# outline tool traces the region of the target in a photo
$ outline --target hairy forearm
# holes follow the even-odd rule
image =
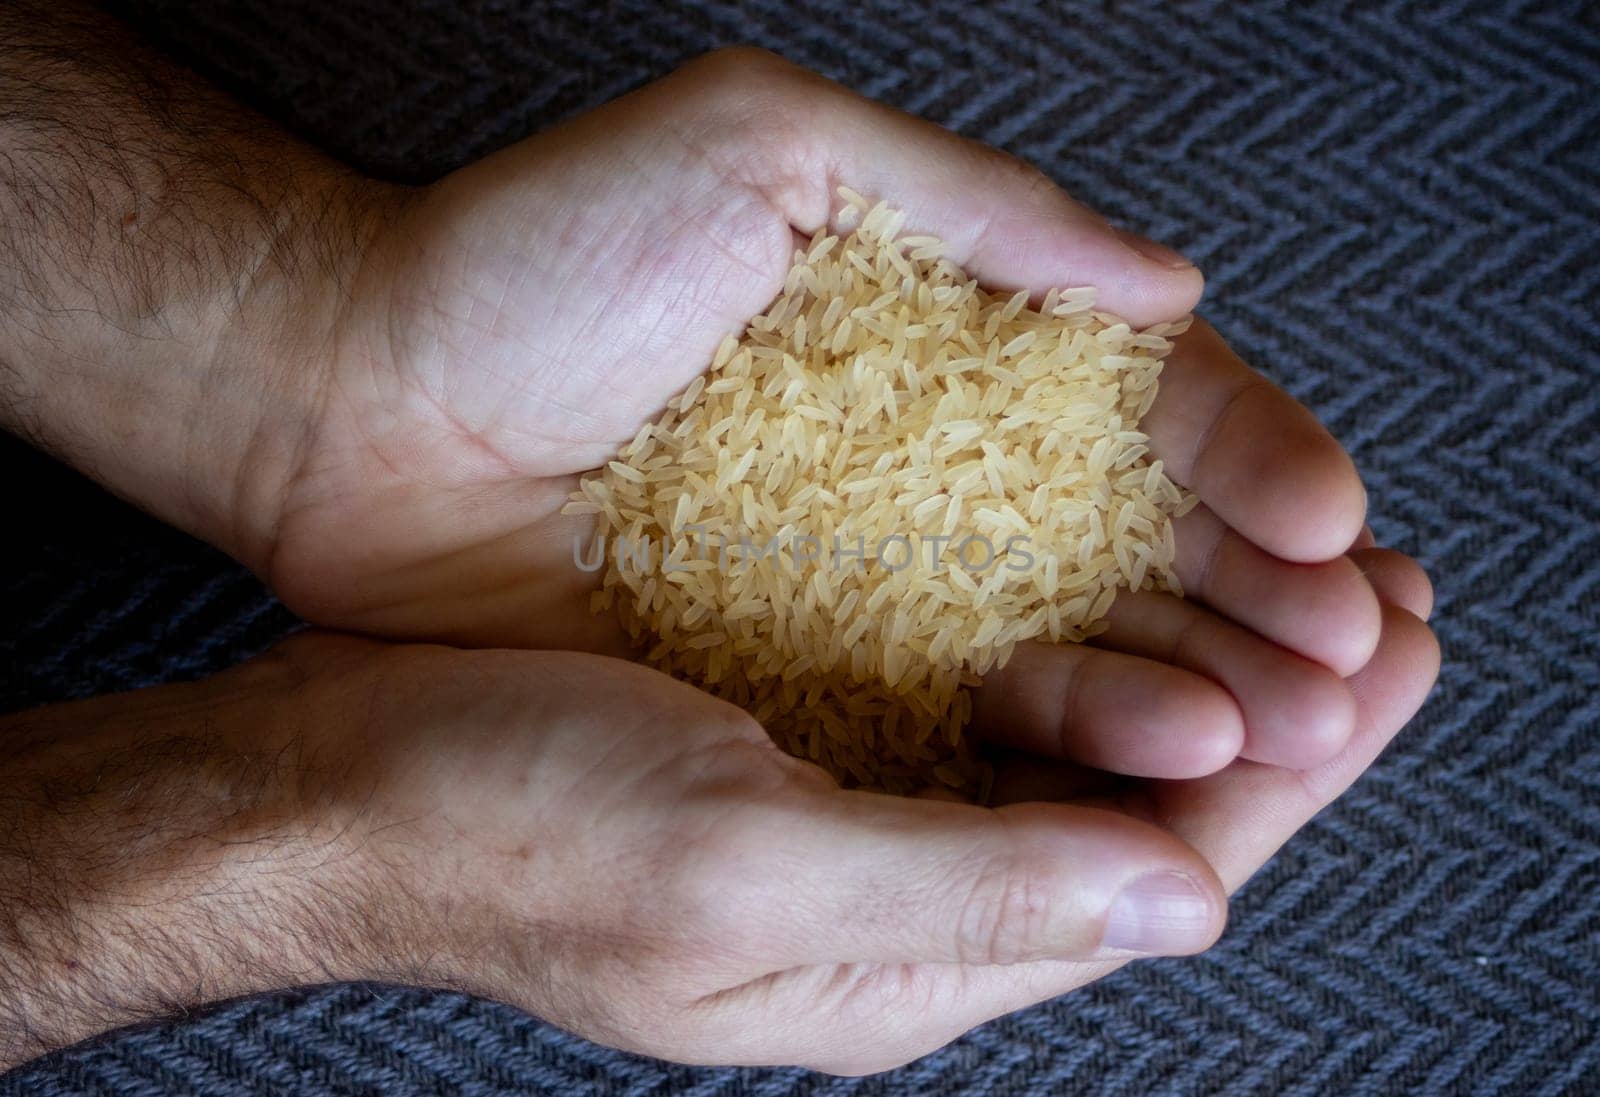
[[[114,1026],[164,1016],[211,1001],[276,987],[345,978],[375,970],[373,920],[362,915],[373,880],[363,868],[351,835],[359,816],[327,801],[316,758],[307,756],[294,708],[285,704],[281,671],[253,669],[221,690],[215,682],[167,688],[45,709],[0,721],[0,858],[0,1069]]]
[[[361,250],[367,207],[380,203],[384,189],[359,179],[142,46],[113,19],[71,4],[14,2],[0,8],[0,424],[50,449],[148,509],[256,564],[269,543],[273,504],[317,398],[316,367]]]

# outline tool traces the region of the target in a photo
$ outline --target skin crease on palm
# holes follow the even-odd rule
[[[782,754],[747,714],[627,660],[616,624],[587,612],[592,580],[571,561],[585,525],[557,513],[573,488],[706,366],[717,343],[767,306],[783,280],[795,241],[828,221],[841,182],[908,211],[908,230],[942,236],[955,260],[993,289],[1097,285],[1102,306],[1140,325],[1187,314],[1200,300],[1201,275],[1174,254],[1116,229],[1017,162],[757,52],[717,53],[611,104],[416,191],[372,183],[360,208],[373,212],[357,270],[298,299],[311,330],[272,321],[278,359],[316,362],[272,391],[296,430],[287,475],[238,486],[239,498],[272,500],[270,518],[200,531],[257,569],[290,606],[315,624],[404,644],[311,632],[210,681],[61,707],[64,725],[110,724],[119,704],[202,721],[205,739],[314,760],[295,776],[293,834],[330,834],[282,873],[251,843],[206,845],[197,894],[260,894],[228,939],[262,942],[264,983],[214,985],[236,994],[305,977],[386,978],[460,987],[518,1004],[589,1037],[636,1051],[701,1063],[797,1063],[844,1074],[884,1070],[937,1048],[982,1021],[1082,986],[1140,955],[1198,952],[1223,931],[1228,895],[1365,770],[1421,704],[1438,670],[1428,579],[1412,560],[1373,544],[1353,463],[1305,408],[1248,368],[1203,321],[1177,342],[1145,426],[1170,473],[1203,500],[1178,526],[1178,572],[1192,597],[1120,596],[1094,645],[1028,646],[980,688],[973,726],[999,753],[993,806],[842,790],[816,768]],[[275,954],[316,947],[317,933],[270,934],[322,896],[324,928],[352,908],[361,945],[290,965]],[[1161,909],[1117,916],[1127,887],[1152,880],[1191,917],[1163,928]]]

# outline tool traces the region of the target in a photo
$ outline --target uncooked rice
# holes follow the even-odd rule
[[[970,687],[1029,639],[1078,642],[1099,632],[1118,589],[1164,589],[1178,593],[1171,520],[1195,501],[1170,481],[1137,425],[1156,395],[1162,359],[1188,320],[1137,330],[1094,307],[1093,288],[1052,290],[1033,308],[1026,292],[987,292],[945,258],[932,236],[898,236],[905,215],[842,188],[841,238],[823,227],[796,256],[780,296],[739,338],[726,337],[711,366],[576,493],[566,512],[593,515],[605,572],[593,608],[616,613],[648,663],[746,708],[789,753],[818,762],[844,783],[907,793],[932,783],[985,799],[990,774],[963,733],[972,711]]]

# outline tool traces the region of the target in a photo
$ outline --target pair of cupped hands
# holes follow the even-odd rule
[[[281,758],[274,856],[251,858],[250,834],[232,833],[212,866],[259,903],[261,927],[298,925],[293,965],[271,979],[378,977],[457,987],[515,1003],[600,1042],[699,1063],[795,1063],[849,1074],[887,1068],[933,1050],[987,1019],[1072,990],[1139,956],[1195,953],[1223,931],[1228,895],[1363,771],[1421,703],[1437,672],[1429,582],[1414,561],[1372,543],[1363,489],[1350,458],[1306,409],[1243,362],[1203,320],[1177,341],[1145,425],[1152,451],[1203,503],[1176,523],[1177,570],[1189,597],[1123,593],[1092,644],[1026,647],[979,690],[973,729],[995,752],[994,804],[840,790],[821,770],[780,753],[747,714],[628,660],[617,625],[586,607],[594,579],[572,562],[587,520],[559,515],[572,489],[705,367],[719,341],[765,307],[781,285],[796,243],[829,221],[842,183],[908,211],[907,231],[940,235],[963,268],[994,289],[1097,286],[1100,306],[1142,326],[1191,312],[1203,278],[1175,252],[1113,227],[1021,163],[757,52],[733,51],[707,57],[652,85],[418,190],[342,184],[354,228],[330,234],[269,323],[243,309],[212,347],[270,346],[254,399],[268,412],[236,440],[244,456],[224,507],[174,508],[181,521],[251,565],[292,609],[323,628],[205,682],[148,691],[156,711],[208,711],[208,735]]]

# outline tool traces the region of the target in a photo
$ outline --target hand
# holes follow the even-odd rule
[[[12,809],[0,846],[0,906],[17,932],[0,936],[0,970],[17,993],[0,1002],[0,1065],[119,1023],[214,999],[309,981],[373,979],[458,988],[512,1002],[590,1038],[636,1051],[699,1063],[795,1063],[844,1074],[886,1069],[934,1049],[984,1020],[1087,983],[1136,956],[1186,953],[1207,946],[1223,925],[1224,895],[1360,771],[1419,703],[1438,651],[1416,616],[1391,607],[1376,659],[1357,678],[1360,730],[1340,759],[1309,775],[1243,762],[1200,782],[1155,782],[1102,804],[1028,802],[997,809],[840,790],[818,769],[781,753],[743,712],[632,663],[590,655],[400,647],[312,633],[210,681],[55,707],[11,719],[15,762],[0,778],[0,794]],[[1368,559],[1377,588],[1425,612],[1413,572],[1382,555]]]
[[[0,140],[13,170],[0,184],[0,250],[29,260],[1,268],[0,421],[256,568],[303,615],[330,626],[463,644],[621,649],[616,625],[586,612],[587,576],[570,562],[581,524],[555,514],[567,490],[704,366],[717,340],[763,306],[783,275],[793,234],[827,218],[839,179],[902,204],[914,228],[946,237],[956,259],[995,287],[1097,284],[1106,306],[1142,323],[1185,312],[1199,295],[1199,274],[1165,250],[1113,229],[1012,159],[876,105],[761,53],[720,53],[636,94],[416,192],[360,180],[165,65],[95,12],[20,3],[0,15]],[[975,728],[997,741],[1125,773],[1179,778],[1213,771],[1233,756],[1303,767],[1331,756],[1351,733],[1355,703],[1340,679],[1366,664],[1378,636],[1378,603],[1344,551],[1359,531],[1365,499],[1349,460],[1304,409],[1243,365],[1204,325],[1180,342],[1147,425],[1155,452],[1206,501],[1180,527],[1177,572],[1194,598],[1120,598],[1100,645],[1029,649],[984,691]]]
[[[380,634],[475,645],[623,650],[616,623],[586,612],[593,577],[574,566],[573,544],[587,543],[585,522],[557,515],[579,475],[603,463],[707,364],[718,341],[768,304],[787,271],[795,238],[828,220],[841,181],[907,209],[910,230],[942,235],[959,263],[996,288],[1097,284],[1103,306],[1142,324],[1184,315],[1200,296],[1201,276],[1175,254],[1116,230],[1011,158],[865,100],[765,54],[734,50],[701,60],[660,82],[392,203],[367,202],[381,212],[336,328],[297,469],[284,485],[255,494],[283,500],[269,557],[255,562],[290,606],[318,623]],[[1303,768],[1332,756],[1351,735],[1356,704],[1341,680],[1367,664],[1379,637],[1379,605],[1355,563],[1341,555],[1361,531],[1366,499],[1349,458],[1303,407],[1244,365],[1203,322],[1178,343],[1147,425],[1153,452],[1206,503],[1177,524],[1178,572],[1192,600],[1148,594],[1118,599],[1110,631],[1093,647],[1032,647],[986,689],[976,728],[996,741],[1135,775],[1183,777],[1210,772],[1237,756]]]
[[[1,776],[16,848],[0,847],[5,973],[33,1033],[87,1034],[113,985],[142,989],[135,1012],[292,982],[385,977],[463,986],[520,1002],[604,1040],[685,1057],[868,1069],[926,1050],[978,1020],[1083,983],[1121,960],[1096,953],[1116,890],[1136,873],[1175,868],[1199,889],[1188,939],[1175,932],[1157,952],[1199,947],[1218,929],[1220,883],[1231,888],[1363,769],[1420,702],[1438,666],[1421,571],[1358,534],[1365,502],[1347,458],[1300,406],[1249,371],[1203,326],[1179,345],[1148,427],[1158,454],[1206,500],[1178,533],[1189,600],[1122,598],[1101,647],[1032,647],[984,686],[976,723],[994,741],[1049,756],[1000,766],[997,809],[842,792],[772,748],[740,714],[639,668],[575,655],[390,651],[314,638],[217,681],[159,691],[155,707],[120,721],[115,698],[24,718],[40,726]],[[358,181],[165,70],[131,43],[97,56],[115,33],[87,12],[44,21],[25,4],[0,22],[0,133],[17,186],[0,185],[0,247],[32,258],[0,274],[3,421],[258,569],[301,611],[328,624],[473,644],[615,646],[616,632],[585,614],[569,541],[582,527],[554,516],[567,489],[704,366],[717,339],[763,306],[786,266],[792,235],[825,219],[838,181],[893,199],[991,286],[1100,285],[1104,305],[1142,323],[1187,311],[1200,292],[1193,269],[1105,224],[1015,163],[757,54],[725,54],[417,193]],[[685,1007],[682,1028],[658,1029],[661,1001]],[[806,1047],[779,1042],[800,1016]],[[91,138],[114,119],[119,145]]]

